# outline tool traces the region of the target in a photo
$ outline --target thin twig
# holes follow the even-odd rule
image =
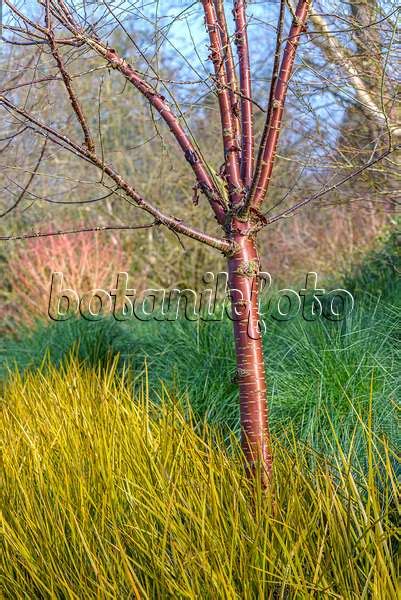
[[[3,218],[15,209],[16,209],[25,196],[31,184],[34,179],[37,172],[43,159],[47,143],[47,139],[45,139],[37,162],[27,182],[14,204],[2,213],[0,214],[0,218]]]
[[[231,248],[230,244],[227,240],[213,236],[188,225],[179,219],[166,214],[143,198],[126,180],[109,165],[104,163],[94,152],[90,152],[86,146],[81,146],[60,132],[40,121],[30,113],[12,103],[9,99],[4,96],[0,96],[0,102],[36,127],[36,131],[49,138],[53,141],[60,144],[74,154],[88,161],[110,177],[117,185],[128,196],[134,201],[135,205],[151,215],[158,221],[170,229],[215,248],[224,253],[228,252]]]
[[[117,230],[130,230],[147,229],[161,224],[155,220],[153,223],[135,226],[128,225],[114,226],[102,226],[88,227],[70,230],[60,230],[52,232],[36,232],[28,234],[5,236],[0,236],[0,241],[11,241],[31,239],[64,235],[68,235],[81,233]]]
[[[268,219],[267,226],[281,219],[289,217],[296,211],[307,204],[308,204],[319,199],[330,192],[337,189],[352,179],[353,179],[372,166],[385,158],[395,151],[401,148],[401,144],[399,144],[389,148],[384,152],[338,182],[337,183],[323,189],[317,193],[309,197],[303,199],[281,213]]]
[[[65,66],[55,40],[55,36],[51,26],[49,10],[47,5],[46,13],[47,35],[52,55],[57,63],[58,69],[64,82],[72,107],[84,134],[84,143],[90,152],[95,152],[95,146],[92,134],[91,134],[87,120],[84,114],[83,108],[79,100],[72,84],[72,79]]]

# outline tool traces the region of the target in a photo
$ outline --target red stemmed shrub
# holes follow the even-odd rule
[[[100,235],[96,232],[90,232],[26,240],[14,249],[5,266],[5,277],[8,282],[9,292],[6,300],[0,307],[0,319],[7,328],[13,325],[31,325],[38,319],[48,319],[48,307],[52,276],[53,272],[62,272],[64,276],[64,287],[74,288],[81,298],[83,293],[96,288],[101,288],[107,291],[115,287],[117,273],[121,271],[129,271],[129,261],[124,253],[121,240],[111,235]]]

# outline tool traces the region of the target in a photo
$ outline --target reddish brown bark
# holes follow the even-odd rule
[[[10,102],[6,97],[0,95],[0,102],[8,107],[34,125],[38,131],[46,132],[50,140],[59,145],[67,148],[77,156],[83,158],[94,165],[102,172],[108,175],[128,197],[134,201],[135,205],[150,214],[155,218],[155,223],[164,225],[170,229],[213,247],[224,253],[229,252],[231,245],[229,241],[221,238],[217,238],[195,228],[187,225],[180,219],[167,215],[146,200],[118,173],[109,165],[104,163],[101,158],[87,149],[85,145],[80,145],[61,133],[37,119],[31,114]]]
[[[241,198],[241,181],[240,174],[239,153],[240,149],[236,141],[236,133],[232,110],[232,106],[229,87],[226,76],[225,61],[225,56],[219,31],[219,25],[215,8],[212,0],[202,0],[205,16],[205,21],[210,41],[210,48],[211,52],[210,57],[214,65],[216,88],[219,103],[225,161],[226,176],[229,188],[230,196],[234,204],[240,202]]]
[[[278,79],[275,88],[268,116],[267,129],[261,163],[262,167],[256,181],[253,182],[253,189],[250,198],[250,204],[255,208],[259,208],[264,199],[270,180],[275,160],[286,96],[290,79],[301,34],[305,29],[305,27],[311,2],[310,0],[299,0],[284,52]]]
[[[259,276],[260,264],[254,240],[246,236],[237,234],[234,239],[238,249],[228,262],[235,344],[237,363],[237,369],[236,380],[239,385],[241,428],[242,447],[247,463],[253,473],[259,464],[261,468],[263,481],[266,485],[271,474],[272,462],[270,448],[267,415],[267,395],[262,340],[259,324],[258,298],[259,294]]]
[[[210,42],[210,58],[213,63],[215,88],[219,103],[224,153],[224,162],[217,177],[180,119],[181,110],[176,115],[166,100],[141,72],[102,39],[99,32],[83,28],[79,14],[62,0],[47,0],[41,3],[45,8],[45,27],[36,23],[13,6],[9,0],[4,1],[24,27],[15,29],[31,39],[31,43],[49,44],[59,73],[51,79],[64,81],[76,118],[83,132],[84,144],[43,122],[27,109],[17,105],[0,91],[0,103],[51,141],[97,168],[112,181],[116,192],[130,203],[152,215],[154,220],[149,226],[164,225],[176,234],[182,234],[219,250],[227,255],[233,312],[233,321],[241,413],[242,447],[251,473],[260,465],[264,484],[269,481],[272,465],[267,416],[267,396],[263,352],[258,313],[259,262],[255,242],[256,232],[268,223],[259,209],[268,187],[274,162],[287,90],[294,63],[297,46],[306,21],[310,0],[298,0],[298,5],[280,65],[282,35],[284,27],[284,0],[281,4],[269,107],[255,169],[251,78],[247,30],[246,0],[233,0],[237,62],[234,58],[222,0],[201,0]],[[67,71],[59,46],[64,42],[55,38],[60,26],[68,30],[75,46],[86,46],[104,58],[108,67],[116,70],[144,97],[166,123],[196,176],[196,187],[205,193],[219,223],[224,229],[225,238],[219,238],[190,226],[149,202],[120,174],[106,158],[97,154],[95,140],[73,85],[73,78]],[[236,83],[236,61],[239,74],[239,92]],[[237,95],[242,113],[237,112]],[[58,24],[57,30],[53,29],[52,21]],[[19,85],[18,79],[12,89]]]
[[[263,158],[266,147],[267,136],[269,135],[273,105],[273,100],[280,69],[281,50],[285,16],[285,0],[280,0],[280,7],[277,28],[276,46],[275,50],[272,73],[267,110],[267,114],[259,146],[258,153],[252,183],[252,187],[249,196],[250,200],[253,197],[256,185],[259,179],[263,166]]]
[[[206,167],[180,124],[179,121],[167,104],[164,97],[158,93],[146,82],[140,77],[133,67],[117,54],[115,50],[110,48],[105,50],[97,43],[96,48],[100,47],[102,53],[111,65],[118,69],[148,100],[151,105],[158,111],[169,127],[183,151],[186,159],[191,166],[198,180],[200,187],[208,197],[211,206],[219,223],[224,223],[225,216],[224,211],[224,205],[216,192],[213,182],[207,171]]]
[[[230,92],[231,108],[236,144],[240,147],[240,124],[238,116],[238,97],[237,82],[234,59],[230,38],[229,37],[227,23],[224,9],[223,0],[215,0],[215,7],[217,19],[219,27],[222,46],[227,83]]]
[[[241,178],[248,191],[251,185],[253,172],[254,150],[253,118],[251,76],[247,30],[246,4],[246,0],[236,0],[233,11],[236,27],[236,34],[235,38],[238,52],[240,79],[241,105],[242,144],[241,167]]]

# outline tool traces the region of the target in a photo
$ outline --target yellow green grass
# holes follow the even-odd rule
[[[15,374],[2,388],[1,420],[2,466],[1,504],[2,516],[1,585],[3,598],[61,598],[65,599],[108,598],[192,598],[196,599],[315,598],[396,599],[399,570],[397,516],[399,512],[393,456],[382,443],[378,452],[368,423],[359,422],[368,440],[368,473],[359,473],[352,465],[352,442],[347,457],[338,448],[336,465],[318,457],[312,470],[307,449],[295,440],[285,445],[274,441],[274,483],[267,494],[247,481],[234,437],[228,450],[217,430],[195,422],[165,391],[158,406],[150,403],[146,380],[134,399],[128,375],[116,373],[116,365],[96,370],[72,360],[59,369],[52,367],[22,376]]]

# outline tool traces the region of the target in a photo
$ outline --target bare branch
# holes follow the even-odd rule
[[[268,103],[267,113],[261,138],[253,179],[253,184],[249,196],[251,198],[255,191],[256,182],[257,182],[260,176],[262,169],[264,152],[265,152],[268,134],[270,129],[273,109],[273,104],[274,96],[279,75],[281,51],[282,39],[282,35],[284,26],[285,10],[285,0],[280,0],[280,7],[278,19],[276,42],[270,89]]]
[[[229,252],[231,245],[226,240],[212,236],[195,228],[185,224],[179,219],[165,214],[147,201],[110,166],[104,163],[95,153],[88,150],[85,146],[81,146],[63,134],[43,123],[23,109],[15,105],[4,96],[0,96],[0,102],[21,116],[36,127],[40,134],[46,132],[45,136],[50,138],[53,141],[61,143],[65,148],[96,166],[101,172],[107,174],[117,185],[121,189],[134,201],[135,205],[152,215],[156,220],[175,232],[180,233],[215,248],[224,253]]]
[[[241,178],[248,192],[252,181],[254,154],[253,113],[252,109],[253,105],[251,100],[252,96],[251,78],[249,52],[247,29],[246,4],[246,0],[235,0],[233,12],[236,26],[235,41],[237,49],[239,61],[241,104],[242,147],[241,166]]]
[[[49,16],[47,19],[48,23],[48,32],[47,34],[51,51],[52,54],[56,62],[68,94],[71,102],[72,107],[75,113],[84,135],[84,143],[90,152],[95,152],[95,144],[88,125],[87,120],[84,114],[82,106],[76,94],[72,84],[72,79],[65,67],[56,43],[54,33],[51,27]]]
[[[38,84],[43,83],[54,81],[62,81],[62,79],[56,76],[48,76],[50,77],[45,77],[38,79],[32,80],[28,82],[24,82],[10,86],[6,88],[0,89],[0,94],[2,94],[13,91],[22,87],[30,86]]]
[[[234,123],[228,83],[226,78],[225,63],[225,56],[219,31],[219,25],[214,5],[212,0],[202,0],[202,3],[205,15],[205,21],[210,41],[210,58],[214,66],[217,96],[218,96],[222,129],[226,171],[226,176],[229,188],[230,199],[234,205],[241,201],[241,183],[239,165],[239,147],[236,140]]]
[[[278,214],[268,219],[266,225],[269,225],[281,219],[289,217],[295,212],[306,205],[321,198],[325,195],[337,189],[349,181],[355,178],[371,167],[384,159],[397,150],[401,148],[401,144],[398,144],[389,148],[378,156],[362,166],[338,182],[330,186],[324,188],[315,194],[301,200],[289,208]]]
[[[26,25],[31,27],[35,30],[39,31],[46,36],[46,29],[42,27],[37,23],[31,20],[27,15],[23,13],[13,4],[8,0],[4,0],[4,4],[8,6],[10,10],[22,20]],[[34,38],[37,35],[31,33]]]
[[[142,225],[133,226],[131,225],[100,226],[80,228],[71,230],[61,230],[50,232],[35,232],[27,234],[4,236],[0,236],[0,241],[13,241],[31,239],[43,237],[51,237],[65,235],[69,235],[81,233],[117,230],[131,230],[148,229],[161,224],[155,220],[153,223]]]
[[[275,160],[276,152],[280,131],[286,96],[290,79],[301,34],[305,29],[308,13],[310,6],[310,0],[299,0],[284,52],[282,60],[279,74],[273,97],[271,116],[264,150],[262,154],[262,167],[260,172],[252,186],[253,192],[250,196],[247,204],[253,208],[258,209],[265,197],[270,180]]]
[[[26,184],[22,190],[14,204],[2,213],[0,214],[0,218],[4,217],[10,213],[15,209],[16,209],[25,196],[29,188],[33,181],[43,159],[47,143],[47,139],[45,139],[39,157],[33,170]]]
[[[101,47],[97,42],[91,40],[87,42],[91,47],[98,48],[98,52],[107,59],[110,65],[122,73],[149,101],[152,106],[158,111],[169,127],[183,151],[187,161],[191,166],[198,180],[200,188],[207,196],[219,222],[224,224],[225,216],[225,208],[221,198],[215,187],[213,181],[209,175],[205,166],[176,117],[168,106],[164,97],[160,94],[140,77],[130,64],[120,57],[114,49]]]
[[[346,72],[355,92],[355,94],[365,112],[375,120],[379,126],[384,128],[388,125],[386,116],[382,108],[377,105],[372,96],[368,88],[359,75],[358,71],[349,59],[345,49],[338,40],[330,31],[326,20],[323,16],[312,11],[310,15],[311,22],[320,30],[312,33],[321,33],[324,37],[324,42],[318,44],[324,49],[328,58],[337,61],[340,68]],[[401,128],[400,124],[390,125],[389,126],[392,135],[399,137],[401,134]]]
[[[238,90],[236,73],[232,48],[231,41],[229,35],[228,27],[225,13],[223,0],[214,0],[217,19],[219,27],[226,73],[227,86],[230,92],[231,108],[235,138],[237,143],[240,144],[240,125],[238,115],[238,104],[236,95],[239,94]]]

